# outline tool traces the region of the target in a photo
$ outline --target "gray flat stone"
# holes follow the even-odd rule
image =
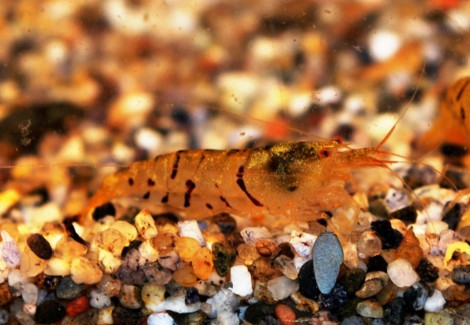
[[[323,234],[316,239],[313,249],[313,265],[316,282],[319,289],[322,294],[329,294],[333,288],[336,282],[340,267],[343,261],[344,256],[341,244],[335,234],[329,232]]]

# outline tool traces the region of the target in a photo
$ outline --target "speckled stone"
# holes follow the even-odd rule
[[[212,252],[214,260],[214,267],[218,275],[223,276],[227,274],[234,262],[236,257],[236,253],[232,249],[221,243],[214,243],[212,246]]]
[[[452,272],[452,279],[455,283],[465,285],[469,285],[470,283],[470,265],[460,265],[456,267],[455,267]]]
[[[329,292],[331,293],[327,294],[320,294],[319,297],[319,303],[321,307],[326,309],[329,310],[333,310],[338,308],[345,304],[348,300],[348,296],[346,291],[344,287],[342,285],[338,284]]]
[[[58,298],[63,299],[70,300],[75,298],[79,296],[81,293],[84,287],[82,284],[77,284],[70,278],[72,277],[67,276],[62,279],[56,289],[56,294]]]
[[[420,278],[422,280],[426,282],[433,282],[437,280],[439,276],[439,269],[432,264],[427,258],[422,258],[419,263],[417,268],[416,271]]]
[[[380,271],[376,271],[374,272],[370,272],[366,274],[365,280],[363,285],[356,293],[357,298],[368,298],[373,296],[379,293],[387,284],[389,280],[387,273]]]
[[[262,321],[264,316],[273,315],[274,315],[274,307],[273,305],[269,305],[262,302],[258,302],[248,306],[244,316],[246,321],[247,321],[253,324],[258,324]]]
[[[65,317],[66,311],[64,306],[58,302],[54,300],[47,300],[38,305],[37,307],[35,316],[35,320],[37,323],[50,324],[57,322],[61,320]]]
[[[387,324],[394,325],[401,325],[403,322],[405,318],[406,313],[405,306],[406,304],[404,299],[400,297],[397,297],[389,303],[384,306],[384,314],[383,318],[385,323]]]
[[[407,305],[407,306],[411,306],[415,310],[422,310],[431,291],[429,287],[425,283],[419,282],[408,288],[404,293],[403,297]]]
[[[345,287],[345,289],[348,293],[349,294],[353,294],[358,290],[359,290],[364,282],[366,276],[366,272],[363,270],[359,268],[354,268],[352,269],[347,269],[344,273],[339,282],[341,284]]]
[[[341,264],[342,264],[344,256],[341,244],[335,234],[331,233],[324,233],[316,239],[313,249],[313,267],[318,288],[322,294],[329,294],[335,285]]]
[[[230,214],[226,213],[222,213],[213,217],[213,221],[219,228],[221,232],[225,234],[229,234],[233,232],[236,228],[236,221]]]
[[[163,267],[157,262],[152,262],[154,263],[148,263],[143,266],[142,269],[145,275],[148,282],[159,285],[164,285],[170,282],[172,278],[172,274],[171,271]]]

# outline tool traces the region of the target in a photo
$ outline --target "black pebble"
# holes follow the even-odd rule
[[[225,234],[229,234],[233,232],[236,228],[236,221],[230,214],[226,213],[221,213],[213,217],[213,221],[219,228],[221,232]]]
[[[308,298],[315,300],[319,297],[320,292],[315,279],[313,268],[313,260],[308,260],[310,261],[305,262],[299,271],[298,277],[299,285],[299,290],[301,294]]]
[[[397,248],[403,239],[403,235],[398,231],[392,228],[389,220],[378,220],[380,221],[375,221],[371,223],[371,229],[375,231],[380,238],[382,242],[382,248],[385,249]]]
[[[193,287],[192,287],[188,289],[185,294],[185,304],[188,305],[196,303],[200,301],[200,298],[197,289]]]
[[[295,253],[293,248],[291,244],[287,242],[282,242],[284,243],[279,244],[278,249],[279,247],[280,251],[278,255],[284,255],[292,259],[295,257]]]
[[[36,312],[35,316],[35,320],[37,323],[48,324],[52,324],[57,322],[61,320],[65,317],[66,311],[64,306],[58,302],[54,300],[46,300],[38,306]]]
[[[117,215],[116,214],[116,210],[113,204],[109,202],[97,207],[94,209],[92,216],[95,221],[97,221],[103,218],[108,215],[113,216]]]
[[[449,226],[450,229],[455,230],[456,230],[458,224],[462,215],[463,211],[462,206],[459,204],[454,204],[450,210],[443,216],[442,221],[446,222]],[[446,210],[448,206],[449,203],[445,205],[444,210]]]
[[[215,269],[218,275],[223,276],[227,274],[234,262],[236,257],[235,251],[229,247],[217,242],[213,244],[212,248],[214,264]]]
[[[456,267],[455,267],[452,272],[452,279],[455,283],[465,285],[469,285],[470,283],[470,265],[461,265]]]
[[[403,324],[405,317],[406,312],[405,308],[405,304],[406,304],[404,299],[400,297],[397,297],[389,303],[384,307],[384,315],[383,319],[386,325],[399,325]]]
[[[259,324],[266,316],[270,315],[274,315],[274,307],[273,305],[269,305],[263,302],[258,302],[248,306],[248,307],[245,312],[244,316],[244,320],[253,324]]]
[[[420,261],[418,266],[416,270],[418,275],[419,275],[420,279],[426,282],[433,282],[437,280],[439,276],[438,272],[439,272],[438,268],[433,265],[428,259],[424,258],[423,257]]]
[[[345,319],[341,322],[341,325],[366,325],[366,324],[362,319],[362,318],[357,316],[353,316]]]
[[[82,284],[76,284],[72,279],[70,276],[66,276],[61,280],[56,289],[56,296],[61,299],[71,300],[77,297],[81,294],[84,287]]]
[[[379,271],[387,272],[387,267],[388,265],[384,258],[380,255],[379,255],[369,258],[367,265],[367,270],[368,272]]]
[[[125,308],[121,306],[117,306],[113,309],[112,314],[113,324],[116,325],[126,325],[141,324],[146,318],[140,310],[132,310]]]
[[[432,290],[423,282],[419,282],[406,289],[403,295],[404,301],[405,299],[406,306],[410,311],[417,310],[415,311],[423,310],[426,301],[428,297]]]
[[[414,223],[416,222],[417,214],[416,208],[412,206],[408,206],[403,208],[396,211],[392,212],[389,216],[390,219],[394,218],[399,219],[403,221],[408,224],[409,223]]]
[[[338,308],[345,304],[348,300],[348,295],[345,288],[340,284],[337,283],[333,289],[329,294],[320,294],[319,297],[319,304],[321,307],[331,311],[333,311]]]
[[[31,234],[27,239],[27,243],[30,249],[40,258],[46,260],[50,259],[52,257],[53,251],[51,246],[47,240],[40,234],[38,233],[34,233],[36,234]]]
[[[354,269],[349,269],[344,273],[339,282],[339,283],[345,287],[345,289],[349,295],[351,295],[355,294],[355,292],[359,290],[363,284],[365,279],[366,273],[365,271],[359,268],[352,268]]]
[[[28,193],[28,195],[38,195],[39,197],[39,202],[38,200],[35,204],[35,206],[40,206],[46,203],[50,200],[50,197],[47,188],[43,187],[42,187],[35,189]]]
[[[275,317],[271,315],[268,315],[264,317],[263,318],[259,323],[259,325],[281,325],[281,324],[280,320],[276,319]]]

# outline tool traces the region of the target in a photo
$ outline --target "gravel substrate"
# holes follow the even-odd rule
[[[425,148],[422,135],[431,126],[446,88],[458,79],[470,75],[470,3],[463,1],[219,1],[23,1],[8,1],[0,6],[0,294],[0,324],[347,324],[470,324],[470,213],[468,195],[470,186],[469,157],[465,142],[438,135],[439,147]],[[350,229],[330,222],[331,218],[352,213],[344,206],[306,220],[287,219],[282,215],[266,216],[225,213],[196,217],[153,201],[124,197],[93,208],[85,218],[83,211],[105,177],[135,162],[182,149],[247,149],[286,140],[311,140],[339,136],[353,147],[372,147],[382,140],[403,111],[407,111],[382,149],[395,154],[388,168],[357,169],[344,188],[355,201],[357,219]],[[454,124],[470,111],[463,100]],[[197,184],[187,183],[185,206]],[[159,179],[149,177],[145,185],[152,188]],[[122,183],[111,190],[118,196]],[[470,97],[468,89],[456,96]],[[315,195],[331,195],[335,193],[318,191]]]

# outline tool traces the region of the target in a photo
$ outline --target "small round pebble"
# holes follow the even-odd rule
[[[407,306],[411,306],[415,310],[422,310],[424,307],[426,301],[430,292],[430,288],[422,282],[419,282],[408,288],[404,293],[403,297],[407,305]]]
[[[342,286],[343,285],[337,284],[329,294],[320,294],[319,299],[319,303],[322,308],[324,308],[328,310],[333,310],[338,308],[345,304],[348,300],[348,296],[346,291],[344,287]]]
[[[335,234],[331,233],[324,233],[316,239],[313,249],[313,267],[318,288],[322,294],[329,294],[335,285],[341,264],[342,264],[344,256],[341,244]]]
[[[6,310],[2,308],[0,308],[0,324],[7,324],[9,321],[9,312]]]
[[[273,298],[277,301],[283,300],[288,297],[292,294],[298,291],[299,287],[298,281],[290,279],[284,276],[279,277],[275,278],[268,281],[267,286]]]
[[[351,269],[347,269],[341,278],[339,283],[343,285],[348,293],[349,294],[353,294],[362,287],[366,277],[366,272],[363,270],[359,268],[355,268]]]
[[[387,272],[387,265],[388,265],[384,258],[380,255],[370,257],[367,263],[367,268],[368,272],[379,271]]]
[[[426,282],[433,282],[437,280],[439,276],[439,269],[432,264],[427,258],[422,258],[419,263],[417,268],[416,271],[421,279]]]
[[[236,221],[230,214],[226,213],[222,213],[213,217],[213,221],[219,228],[221,232],[225,234],[229,234],[233,232],[236,228]]]
[[[176,324],[174,320],[168,313],[164,312],[159,312],[161,313],[154,313],[150,315],[147,319],[147,324],[150,325],[172,325]]]
[[[440,290],[435,289],[433,293],[426,301],[424,306],[424,310],[428,312],[434,313],[438,312],[443,309],[443,308],[446,303],[446,301],[443,296]]]
[[[363,285],[356,293],[357,298],[368,298],[373,296],[377,294],[388,284],[389,278],[386,272],[379,271],[371,272],[366,274],[365,280]]]
[[[63,319],[66,314],[66,310],[64,306],[58,302],[54,300],[47,300],[37,306],[35,317],[35,320],[37,323],[50,324],[57,322]]]
[[[400,232],[392,228],[389,220],[379,220],[371,222],[371,229],[375,231],[380,238],[382,242],[382,248],[384,249],[397,248],[402,240],[403,236]]]
[[[30,249],[40,258],[46,260],[51,258],[53,253],[53,251],[50,244],[41,234],[37,233],[33,234],[31,234],[27,239],[27,243]]]
[[[394,299],[389,303],[384,306],[384,314],[383,319],[385,323],[385,324],[396,325],[402,325],[403,322],[405,318],[406,312],[406,304],[403,298],[399,297],[398,297]]]
[[[94,308],[101,309],[108,307],[111,305],[111,301],[110,297],[105,294],[101,289],[96,288],[96,289],[91,290],[89,294],[90,298],[89,303],[90,301],[90,306]]]
[[[116,214],[116,210],[113,204],[111,203],[107,203],[100,206],[96,207],[92,214],[92,218],[96,221],[97,221],[109,215],[110,216],[115,216]]]
[[[79,296],[81,293],[84,287],[82,284],[78,284],[74,282],[70,276],[67,276],[62,279],[58,285],[56,289],[56,294],[58,298],[62,299],[71,300]]]
[[[282,325],[290,325],[294,323],[296,318],[295,312],[288,306],[284,304],[279,304],[274,308],[274,312],[276,316],[280,321]]]
[[[470,283],[470,265],[460,265],[456,267],[455,267],[452,272],[452,279],[455,283],[463,285],[469,285]]]
[[[90,306],[88,298],[84,296],[80,296],[67,303],[66,308],[66,314],[73,317],[86,311],[90,308]]]
[[[379,302],[378,302],[374,300],[367,300],[357,304],[357,309],[356,309],[358,314],[364,317],[375,318],[382,318],[383,316],[383,309]]]
[[[411,286],[419,280],[419,276],[417,274],[413,269],[411,265],[407,260],[403,259],[397,259],[389,264],[387,268],[387,273],[393,283],[400,288],[407,287]]]
[[[366,324],[361,317],[356,316],[352,316],[345,319],[341,322],[341,325],[364,325]]]

